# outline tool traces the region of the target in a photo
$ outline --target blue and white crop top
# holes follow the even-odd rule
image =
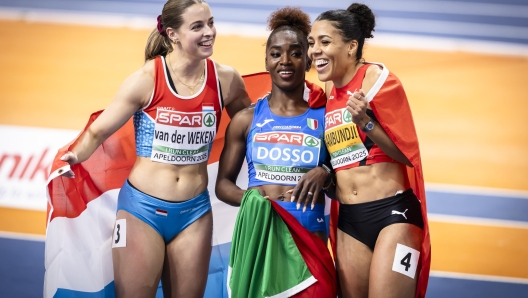
[[[258,186],[267,184],[296,185],[303,175],[310,170],[323,163],[327,154],[324,142],[324,123],[325,107],[314,109],[310,108],[304,113],[298,116],[290,117],[284,117],[273,114],[269,107],[268,96],[256,103],[253,120],[246,142],[246,159],[248,164],[249,182],[248,187]]]

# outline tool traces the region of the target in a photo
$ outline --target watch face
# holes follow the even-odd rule
[[[365,132],[371,131],[374,127],[374,123],[371,121],[369,121],[365,126],[363,129],[364,133]]]

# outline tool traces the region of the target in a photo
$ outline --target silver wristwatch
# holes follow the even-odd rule
[[[362,131],[366,133],[370,131],[374,128],[374,123],[373,121],[369,121],[363,128],[361,128]]]

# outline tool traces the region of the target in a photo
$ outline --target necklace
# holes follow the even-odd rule
[[[193,95],[194,93],[194,88],[203,82],[204,78],[204,71],[202,71],[200,78],[196,84],[192,86],[188,85],[181,81],[179,77],[177,75],[170,61],[170,57],[168,57],[167,59],[170,67],[173,72],[174,75],[180,83],[187,87],[190,91],[190,95]],[[170,54],[168,55],[170,56]]]

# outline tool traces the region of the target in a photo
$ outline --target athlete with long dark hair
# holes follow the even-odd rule
[[[368,6],[356,3],[345,9],[327,11],[319,15],[313,24],[308,40],[310,45],[309,55],[313,60],[320,80],[326,82],[328,101],[326,107],[325,130],[325,140],[337,178],[336,195],[340,203],[337,222],[336,263],[341,297],[425,297],[430,258],[430,248],[426,214],[425,198],[418,143],[410,109],[401,83],[383,64],[365,62],[363,55],[365,39],[374,37],[375,17]]]

